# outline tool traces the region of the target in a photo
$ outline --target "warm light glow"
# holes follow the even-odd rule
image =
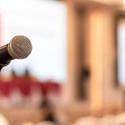
[[[125,5],[125,0],[123,0],[123,5]]]

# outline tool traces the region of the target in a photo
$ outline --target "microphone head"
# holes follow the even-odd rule
[[[11,56],[16,59],[24,59],[25,58],[31,53],[32,49],[32,45],[29,39],[26,37],[22,35],[18,35],[18,36],[13,37],[8,45],[8,51]]]

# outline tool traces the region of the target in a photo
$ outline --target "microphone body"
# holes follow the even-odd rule
[[[0,48],[0,70],[5,66],[9,64],[12,59],[13,61],[13,59],[12,55],[11,57],[7,49],[8,48],[8,44]]]
[[[30,41],[27,37],[23,36],[15,36],[11,41],[11,42],[1,47],[0,48],[0,71],[4,66],[8,65],[11,61],[11,60],[18,59],[22,59],[26,58],[30,54],[32,50],[32,46]]]

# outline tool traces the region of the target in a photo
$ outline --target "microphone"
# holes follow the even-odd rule
[[[18,59],[23,59],[27,57],[28,57],[32,50],[32,45],[29,39],[25,36],[21,35],[16,35],[18,36],[13,37],[10,42],[10,43],[7,44],[1,47],[0,48],[0,70],[5,66],[9,64],[11,60]]]

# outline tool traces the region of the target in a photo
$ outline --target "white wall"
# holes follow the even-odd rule
[[[32,53],[27,59],[23,60],[18,60],[14,61],[2,71],[5,73],[9,73],[8,71],[12,68],[16,69],[20,74],[24,69],[26,65],[27,66],[31,68],[33,72],[32,73],[40,78],[45,79],[52,78],[60,81],[64,81],[66,78],[66,5],[62,2],[57,2],[46,0],[1,0],[0,3],[0,7],[2,16],[3,36],[3,44],[8,41],[15,35],[22,34],[27,36],[31,39],[33,46],[33,51]]]

